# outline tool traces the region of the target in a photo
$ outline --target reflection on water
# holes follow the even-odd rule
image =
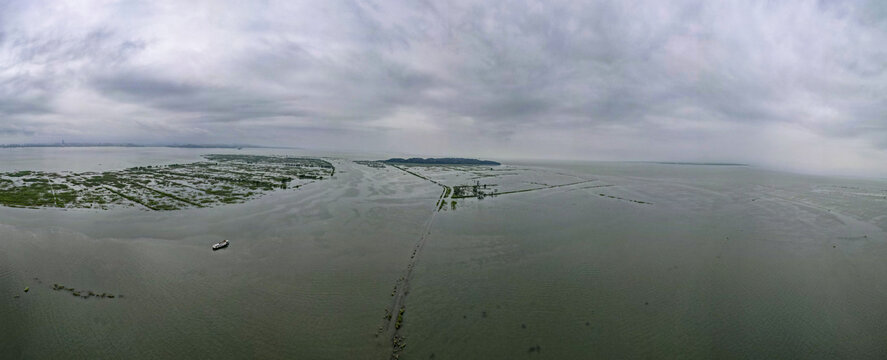
[[[534,171],[526,184],[553,184],[561,178],[576,177],[597,182],[475,199],[451,200],[447,210],[437,212],[413,271],[401,334],[407,338],[402,358],[711,358],[880,358],[885,353],[884,300],[887,296],[885,183],[775,173],[747,167],[604,163],[600,164],[519,164]],[[0,208],[0,353],[5,358],[158,358],[181,357],[250,358],[385,359],[392,353],[388,339],[374,337],[397,281],[407,264],[441,193],[440,186],[392,168],[372,168],[334,159],[337,172],[332,180],[237,205],[167,212]],[[93,170],[91,163],[114,164],[115,168],[196,160],[205,149],[137,149],[117,150],[21,149],[32,153],[1,153],[4,169]],[[116,299],[82,298],[52,289],[53,283],[125,296]],[[222,239],[231,239],[231,247],[214,252],[209,247]],[[60,168],[67,162],[80,169]]]

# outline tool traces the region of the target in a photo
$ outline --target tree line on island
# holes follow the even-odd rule
[[[393,158],[386,160],[382,160],[383,163],[396,164],[424,164],[447,165],[501,165],[499,162],[466,158],[417,158],[410,158],[406,159],[402,158]]]

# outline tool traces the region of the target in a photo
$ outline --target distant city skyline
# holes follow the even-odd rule
[[[52,143],[247,144],[296,147],[320,150],[497,158],[735,162],[812,173],[887,176],[887,3],[876,1],[531,1],[527,2],[475,1],[279,1],[257,2],[211,1],[10,1],[0,2],[0,144]]]

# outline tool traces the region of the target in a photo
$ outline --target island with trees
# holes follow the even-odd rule
[[[382,162],[392,164],[418,164],[441,165],[487,165],[489,166],[502,165],[498,162],[487,160],[482,160],[467,158],[421,158],[416,157],[412,158],[392,158],[387,160],[383,160]]]

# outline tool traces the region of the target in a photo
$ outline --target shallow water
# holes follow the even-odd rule
[[[158,212],[124,209],[110,211],[0,208],[0,319],[0,353],[13,358],[167,358],[177,356],[225,358],[384,358],[389,350],[372,336],[409,250],[437,195],[436,187],[395,172],[370,174],[350,169],[349,163],[333,161],[338,169],[335,179],[304,186],[300,190],[279,192],[248,203],[208,209]],[[123,299],[82,299],[50,289],[53,283],[83,289],[124,295]],[[212,252],[209,245],[227,237],[233,242],[228,249]],[[23,286],[31,286],[29,294],[21,293]]]
[[[405,354],[410,358],[619,358],[882,358],[887,353],[885,318],[887,307],[887,250],[883,229],[867,222],[883,215],[885,199],[852,199],[835,194],[821,195],[813,190],[838,184],[866,187],[884,193],[887,188],[883,182],[841,180],[775,173],[744,167],[707,167],[642,164],[601,164],[566,168],[617,185],[611,188],[528,193],[465,204],[457,211],[439,219],[416,272],[405,334],[411,343]],[[648,207],[599,196],[600,192],[652,202]]]
[[[549,182],[564,177],[595,179],[593,183],[512,194],[480,200],[460,198],[456,207],[436,214],[412,275],[401,334],[407,337],[403,359],[521,358],[883,358],[887,353],[887,247],[885,241],[887,183],[875,180],[854,180],[787,174],[746,167],[668,165],[636,163],[522,163],[514,166],[533,170],[531,182]],[[0,352],[3,358],[232,358],[385,359],[392,353],[388,337],[374,335],[391,300],[392,285],[402,276],[442,188],[393,168],[375,169],[339,159],[335,178],[237,205],[167,212],[0,208]],[[208,149],[100,149],[71,153],[64,149],[0,149],[2,169],[87,170],[197,160]],[[125,296],[117,299],[83,299],[50,289],[53,283]],[[232,247],[213,253],[208,245],[227,237]],[[251,153],[287,153],[263,149]]]

